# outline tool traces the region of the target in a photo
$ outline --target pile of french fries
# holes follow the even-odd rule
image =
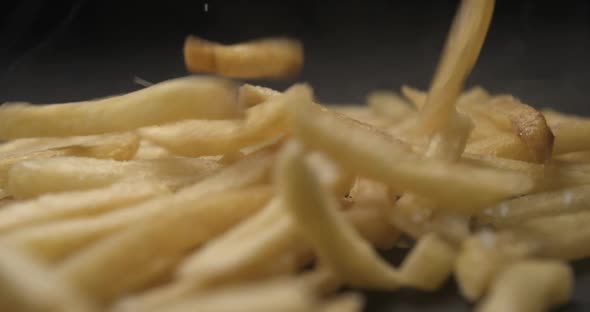
[[[94,101],[50,105],[4,104],[0,111],[0,188],[0,311],[323,311],[362,311],[363,299],[359,293],[338,291],[344,286],[360,289],[396,290],[404,287],[434,292],[453,276],[466,300],[477,302],[476,311],[543,311],[570,300],[574,276],[566,261],[590,257],[590,119],[549,111],[539,111],[511,96],[491,94],[480,86],[463,91],[463,85],[477,59],[492,17],[493,0],[462,0],[429,91],[403,86],[400,94],[381,90],[368,95],[366,106],[326,106],[319,104],[309,86],[298,83],[284,92],[214,77],[186,77],[163,82],[133,93]],[[286,77],[297,71],[303,59],[301,44],[293,40],[271,39],[226,46],[192,37],[186,41],[185,57],[189,70],[239,78]],[[380,257],[377,250],[411,248],[398,269]]]

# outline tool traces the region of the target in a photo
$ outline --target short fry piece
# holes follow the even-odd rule
[[[0,290],[0,310],[5,311],[34,312],[44,311],[51,312],[78,312],[97,311],[79,294],[64,281],[60,279],[48,269],[37,263],[33,259],[3,246],[0,249]]]
[[[5,104],[0,107],[0,139],[11,139],[25,137],[35,137],[81,135],[99,134],[107,132],[115,132],[132,130],[139,127],[160,124],[193,118],[198,119],[218,119],[234,117],[238,115],[236,92],[234,85],[226,80],[207,78],[186,77],[163,82],[129,94],[93,101],[36,106],[24,104]]]
[[[571,295],[573,286],[573,274],[571,268],[563,262],[547,260],[530,260],[516,263],[510,266],[501,273],[492,286],[491,292],[485,299],[477,311],[482,312],[494,312],[498,311],[515,312],[525,312],[546,311],[550,308],[564,303],[568,301]]]
[[[231,45],[224,45],[205,40],[194,36],[188,36],[185,42],[184,49],[184,60],[189,71],[196,72],[212,73],[223,76],[235,78],[277,78],[290,77],[298,73],[303,64],[303,47],[299,41],[285,38],[271,38],[263,39]]]

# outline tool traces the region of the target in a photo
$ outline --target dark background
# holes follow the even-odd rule
[[[186,74],[181,54],[184,37],[192,33],[208,39],[229,43],[265,36],[287,35],[302,39],[305,45],[305,66],[297,81],[311,82],[320,100],[333,103],[362,103],[366,93],[377,88],[396,89],[404,82],[421,88],[427,87],[457,4],[449,0],[365,1],[290,1],[160,0],[156,1],[92,0],[2,0],[0,4],[0,101],[26,101],[42,103],[82,100],[126,92],[142,88],[133,80],[136,76],[153,83]],[[496,12],[478,64],[469,80],[469,85],[480,84],[494,92],[512,93],[531,105],[590,115],[590,104],[587,96],[590,86],[590,1],[497,0]],[[407,311],[465,311],[471,308],[457,296],[453,284],[432,296],[406,291],[390,294],[371,293],[368,297],[368,311],[386,311],[401,309]],[[590,311],[590,263],[577,263],[577,286],[573,302],[561,311]],[[271,86],[282,89],[296,81],[267,82]]]

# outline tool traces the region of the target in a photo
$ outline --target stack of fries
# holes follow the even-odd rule
[[[453,275],[467,301],[477,301],[477,311],[543,311],[570,300],[573,276],[566,261],[590,257],[590,119],[549,111],[541,112],[508,95],[494,95],[479,87],[461,90],[481,50],[493,11],[493,0],[462,0],[429,92],[403,86],[400,94],[380,90],[369,95],[367,107],[323,106],[314,99],[310,86],[298,84],[283,92],[214,77],[186,77],[163,82],[130,94],[93,101],[43,106],[4,104],[0,111],[0,170],[0,311],[361,311],[363,300],[359,294],[339,291],[343,286],[394,291],[403,287],[435,292]],[[304,56],[299,42],[286,39],[268,39],[227,46],[191,37],[186,41],[185,56],[189,70],[239,78],[288,77],[297,72]],[[412,248],[398,269],[382,259],[376,249]],[[399,243],[401,235],[412,238],[411,246]]]

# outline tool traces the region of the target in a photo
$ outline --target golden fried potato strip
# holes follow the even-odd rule
[[[212,73],[223,76],[235,78],[276,78],[291,77],[299,72],[303,64],[303,47],[299,41],[285,38],[272,38],[262,39],[231,45],[224,45],[193,36],[188,36],[184,45],[184,60],[189,71],[196,72]]]
[[[196,77],[186,77],[166,81],[141,90],[124,95],[92,101],[36,106],[25,104],[5,104],[0,107],[0,139],[10,139],[26,137],[39,137],[99,134],[107,132],[116,132],[132,130],[140,127],[190,119],[219,119],[235,117],[239,115],[239,110],[237,104],[236,88],[232,82],[219,79]]]

